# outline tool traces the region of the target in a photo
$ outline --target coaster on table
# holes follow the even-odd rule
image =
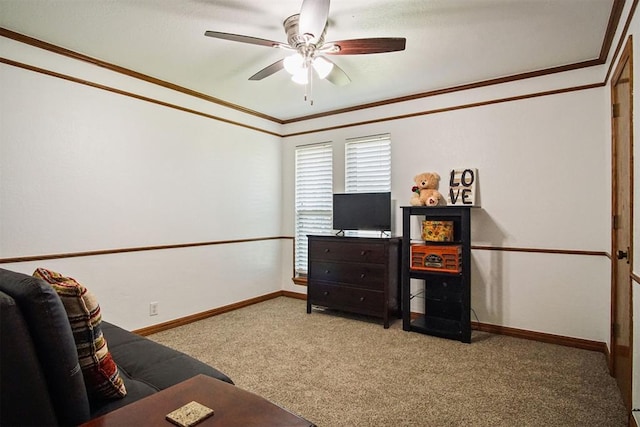
[[[214,414],[214,410],[194,401],[193,401],[177,409],[166,415],[167,420],[181,427],[189,427],[193,426]]]

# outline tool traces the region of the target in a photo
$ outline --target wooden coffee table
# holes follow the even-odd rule
[[[314,427],[314,424],[278,406],[259,396],[227,383],[205,375],[199,375],[119,409],[85,423],[81,427],[120,427],[124,426],[147,427],[176,426],[164,418],[167,414],[192,401],[198,402],[214,410],[214,415],[198,423],[196,427],[249,427],[253,426],[260,427]]]

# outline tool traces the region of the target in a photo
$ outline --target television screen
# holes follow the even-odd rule
[[[342,193],[333,195],[333,230],[366,230],[387,231],[391,230],[391,192],[378,192],[376,193]]]

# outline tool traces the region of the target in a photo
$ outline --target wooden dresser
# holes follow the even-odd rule
[[[383,318],[384,328],[389,328],[389,320],[392,315],[399,316],[399,286],[400,238],[374,238],[327,236],[309,235],[308,240],[308,274],[307,313],[311,313],[312,306],[314,305]]]

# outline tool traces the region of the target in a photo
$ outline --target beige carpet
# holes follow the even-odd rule
[[[187,353],[219,369],[229,375],[239,387],[256,393],[324,427],[393,426],[626,426],[626,417],[621,397],[614,380],[608,373],[604,355],[600,353],[474,331],[471,345],[403,331],[399,319],[387,331],[376,321],[337,313],[316,311],[306,315],[306,302],[284,297],[275,299],[150,336],[154,340]]]

